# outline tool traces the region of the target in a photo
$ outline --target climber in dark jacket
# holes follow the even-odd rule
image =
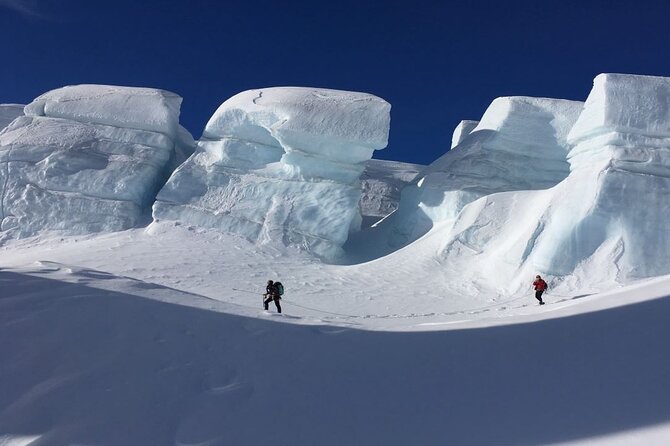
[[[272,280],[268,280],[266,288],[266,292],[263,296],[264,311],[269,309],[269,303],[274,300],[278,313],[281,313],[280,299],[280,295],[277,288]]]

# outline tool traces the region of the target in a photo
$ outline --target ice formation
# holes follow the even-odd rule
[[[361,185],[362,193],[360,201],[361,214],[363,218],[361,227],[368,227],[397,209],[400,198],[401,190],[410,183],[425,166],[414,164],[392,161],[372,159],[368,161],[361,177]]]
[[[583,102],[555,99],[523,97],[504,97],[495,99],[488,108],[477,126],[455,149],[451,150],[430,165],[418,175],[413,184],[403,190],[399,209],[380,224],[380,228],[390,248],[401,247],[413,241],[430,230],[434,224],[453,220],[465,205],[483,196],[503,191],[546,189],[562,181],[569,174],[569,165],[566,159],[568,150],[567,135],[582,109]]]
[[[469,120],[462,120],[457,126],[453,132],[452,139],[451,148],[453,148],[460,144],[477,126],[479,123],[479,121]]]
[[[173,93],[156,89],[91,85],[77,85],[51,91],[37,98],[25,107],[25,115],[18,118],[0,134],[2,204],[0,208],[1,228],[5,235],[28,236],[44,229],[57,230],[72,234],[119,230],[138,225],[155,199],[155,195],[169,174],[170,166],[193,149],[194,141],[178,124],[181,98]]]
[[[260,243],[272,241],[298,246],[325,257],[337,256],[351,229],[361,223],[358,204],[361,193],[359,178],[374,151],[386,147],[390,122],[390,105],[385,101],[369,94],[312,88],[276,87],[242,92],[223,103],[208,122],[195,154],[175,172],[160,193],[154,206],[154,219],[179,221],[187,224],[233,232]]]
[[[0,131],[7,127],[12,121],[18,117],[23,115],[23,111],[24,105],[16,104],[0,104]]]
[[[601,74],[595,78],[593,88],[585,104],[584,110],[569,135],[568,140],[574,147],[569,154],[571,170],[570,176],[556,191],[553,204],[544,217],[546,227],[538,238],[533,254],[533,261],[539,268],[557,275],[570,273],[581,262],[595,254],[605,255],[616,264],[618,273],[622,278],[651,276],[670,273],[670,236],[667,219],[670,201],[670,78],[619,74]]]

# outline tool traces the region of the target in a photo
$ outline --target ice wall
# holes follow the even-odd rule
[[[237,233],[253,241],[263,243],[271,241],[304,248],[324,257],[337,256],[351,229],[361,223],[358,204],[361,193],[359,178],[373,152],[386,147],[390,122],[390,105],[385,101],[369,94],[312,88],[276,87],[242,92],[223,103],[208,122],[195,154],[175,172],[159,194],[153,212],[155,220],[170,220]]]
[[[0,131],[7,127],[12,121],[18,117],[23,115],[23,111],[24,105],[16,104],[0,104]]]
[[[670,233],[668,229],[668,212],[670,208],[670,78],[619,74],[601,74],[595,78],[593,88],[586,102],[584,110],[569,135],[569,142],[575,145],[569,154],[571,170],[570,177],[556,191],[554,202],[545,217],[546,227],[538,238],[532,257],[533,262],[544,271],[559,275],[570,273],[582,262],[596,254],[609,264],[614,263],[621,278],[653,276],[670,273]]]
[[[43,230],[57,230],[72,234],[120,230],[138,225],[143,220],[157,193],[169,174],[170,166],[194,149],[194,141],[178,124],[181,98],[173,93],[156,89],[91,85],[80,85],[53,90],[39,97],[25,107],[25,115],[16,119],[0,135],[0,187],[2,200],[0,209],[1,229],[6,236],[28,236]]]
[[[413,184],[403,190],[399,209],[378,226],[384,233],[389,247],[396,248],[406,245],[430,230],[434,224],[453,220],[465,205],[483,196],[504,191],[545,189],[555,185],[567,177],[570,168],[566,159],[568,150],[567,136],[583,107],[583,102],[543,98],[519,97],[501,97],[493,101],[474,130],[460,142],[457,148],[448,152],[430,165],[418,175]]]
[[[463,141],[476,127],[479,123],[479,121],[469,120],[462,120],[457,126],[453,132],[452,139],[451,148],[455,147]]]

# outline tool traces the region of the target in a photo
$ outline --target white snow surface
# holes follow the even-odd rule
[[[24,105],[18,104],[0,104],[0,132],[11,123],[16,118],[23,115],[23,111]]]
[[[12,341],[0,343],[0,438],[7,444],[143,444],[269,445],[414,444],[660,444],[670,434],[669,377],[670,358],[666,353],[670,277],[664,277],[596,295],[596,289],[550,281],[545,306],[537,306],[529,288],[516,295],[497,294],[486,282],[467,286],[435,260],[433,244],[423,240],[376,262],[355,266],[326,265],[299,251],[267,249],[235,236],[194,228],[154,223],[148,231],[139,229],[103,235],[11,241],[2,248],[0,338]],[[260,294],[268,277],[284,282],[283,315],[262,311]],[[523,413],[542,413],[530,422],[518,421]]]
[[[452,135],[452,140],[451,147],[452,149],[461,143],[463,139],[469,135],[477,126],[479,123],[479,121],[471,120],[462,120],[456,127]]]
[[[417,239],[439,222],[453,222],[465,205],[483,196],[505,191],[546,189],[555,185],[567,177],[569,172],[567,135],[582,110],[583,102],[556,99],[523,97],[504,97],[495,99],[487,109],[476,128],[455,147],[423,170],[410,185],[403,190],[398,210],[378,225],[376,231],[364,237],[376,245],[368,249],[376,254],[403,246]]]
[[[3,227],[27,228],[41,217],[44,223],[34,237],[3,240],[0,250],[0,351],[0,445],[197,445],[371,445],[665,444],[670,436],[670,359],[665,341],[670,333],[670,249],[666,223],[669,206],[667,117],[670,79],[628,75],[601,75],[585,104],[546,99],[508,98],[494,101],[476,128],[455,149],[424,170],[403,193],[399,209],[377,225],[349,236],[342,265],[324,263],[310,253],[336,251],[357,219],[359,200],[358,169],[389,183],[408,181],[414,169],[404,164],[374,161],[346,159],[341,128],[327,134],[323,153],[299,151],[323,161],[324,170],[295,170],[285,155],[313,138],[299,133],[329,120],[300,117],[302,124],[281,136],[292,148],[279,144],[265,118],[281,108],[269,101],[269,114],[260,113],[252,101],[273,96],[250,95],[249,113],[228,112],[199,143],[197,152],[175,172],[154,210],[165,214],[147,227],[100,234],[64,235],[50,225],[62,218],[69,229],[126,215],[95,203],[150,201],[137,166],[122,167],[121,159],[154,166],[158,157],[169,166],[174,140],[162,132],[45,116],[21,116],[0,133]],[[260,309],[266,280],[279,280],[284,284],[283,315]],[[393,235],[404,217],[406,246],[378,257],[379,237]],[[539,272],[550,284],[541,307],[534,298],[530,284]],[[314,113],[324,118],[322,99],[296,96],[295,104],[321,104]],[[367,141],[357,129],[355,147],[381,143],[372,129]],[[237,97],[228,110],[240,110]],[[331,169],[334,155],[341,170]]]
[[[35,234],[42,230],[59,230],[71,234],[121,230],[143,223],[159,189],[167,178],[172,168],[192,152],[195,142],[177,123],[180,100],[176,95],[158,90],[86,85],[65,88],[46,93],[24,108],[27,114],[16,119],[0,135],[0,185],[2,230],[4,235],[23,237]],[[144,112],[148,121],[141,122]]]
[[[301,247],[320,256],[333,259],[341,254],[341,247],[348,238],[349,231],[357,229],[361,219],[358,205],[361,194],[359,178],[374,150],[385,148],[389,132],[390,104],[370,94],[310,88],[276,87],[243,92],[224,102],[208,122],[195,154],[175,172],[159,194],[153,209],[154,220],[168,220],[236,233],[261,244],[270,243]]]

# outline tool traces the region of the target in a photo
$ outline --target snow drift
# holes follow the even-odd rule
[[[6,235],[25,236],[47,229],[73,234],[120,230],[138,225],[155,198],[156,193],[169,174],[170,168],[195,146],[192,138],[178,123],[181,98],[173,93],[156,89],[91,85],[77,85],[51,91],[37,98],[25,107],[25,116],[18,117],[0,136],[0,182],[2,202],[0,209],[1,228]]]
[[[546,189],[555,185],[567,177],[570,168],[566,158],[568,150],[567,135],[580,113],[584,103],[557,99],[520,97],[502,97],[493,101],[474,130],[456,147],[428,166],[403,192],[398,210],[380,224],[382,243],[391,248],[398,248],[415,240],[430,230],[436,223],[453,221],[465,205],[481,197],[503,191]]]
[[[278,87],[242,92],[223,103],[208,122],[195,154],[175,172],[158,195],[153,211],[155,220],[175,220],[191,225],[218,229],[239,234],[258,243],[274,242],[302,247],[321,256],[332,257],[337,255],[351,228],[361,223],[358,204],[361,193],[359,178],[374,151],[386,147],[390,121],[390,104],[370,94],[310,88]]]

